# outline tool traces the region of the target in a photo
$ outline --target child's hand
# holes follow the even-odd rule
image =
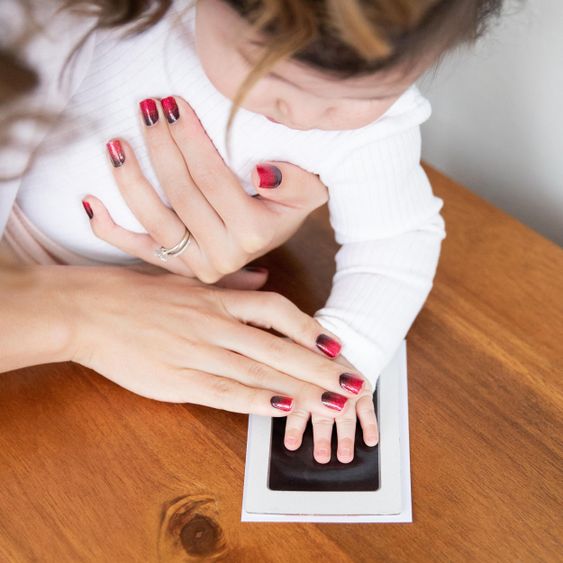
[[[295,450],[300,447],[308,419],[312,416],[314,451],[314,459],[320,463],[329,463],[331,456],[331,440],[333,429],[333,423],[336,422],[338,440],[337,457],[340,462],[345,463],[352,462],[354,455],[354,445],[356,425],[356,419],[359,419],[363,432],[363,438],[366,445],[371,446],[377,445],[379,438],[378,426],[373,403],[373,390],[366,380],[358,397],[349,399],[344,410],[334,418],[324,417],[317,414],[295,408],[291,414],[287,416],[284,444],[287,449]],[[337,362],[353,369],[345,359],[340,357]]]

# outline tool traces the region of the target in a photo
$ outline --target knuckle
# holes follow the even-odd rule
[[[268,234],[264,234],[263,232],[255,231],[251,231],[246,233],[241,237],[240,244],[241,248],[247,253],[252,254],[260,251],[267,247],[272,241],[272,237]]]
[[[313,421],[312,419],[312,424],[317,427],[332,426],[334,422],[334,418],[320,417],[314,417]]]
[[[286,309],[291,302],[285,297],[280,294],[275,292],[270,291],[268,292],[263,292],[263,298],[266,306],[272,309]]]
[[[198,186],[207,190],[213,189],[216,184],[216,172],[206,166],[203,165],[197,168],[199,169],[193,171],[193,177],[195,181]]]
[[[308,421],[310,414],[310,412],[306,410],[302,409],[294,409],[288,417],[288,420],[291,416],[291,419],[295,420],[296,419],[303,421],[306,423]]]
[[[246,399],[247,399],[247,410],[250,412],[258,412],[263,406],[263,395],[258,389],[252,388],[247,391]]]
[[[226,275],[238,270],[240,268],[241,264],[237,257],[233,255],[223,254],[214,258],[212,264],[217,273],[221,274],[221,276]]]
[[[357,404],[357,409],[356,409],[358,414],[373,416],[375,416],[375,407],[373,401],[374,400],[365,400],[367,401],[362,401],[361,404]]]
[[[309,317],[306,314],[300,315],[298,319],[296,319],[295,326],[296,334],[299,335],[305,339],[312,334],[316,335],[318,333],[318,329],[315,324],[313,320]]]
[[[257,362],[253,362],[248,366],[247,373],[248,376],[252,385],[256,385],[259,387],[265,387],[267,382],[271,377],[271,371],[268,367],[263,364]]]
[[[268,344],[268,352],[270,357],[277,361],[279,361],[286,357],[287,352],[286,344],[282,339],[278,337],[272,336]]]
[[[217,282],[223,276],[218,272],[210,269],[206,269],[199,272],[197,272],[197,276],[200,281],[206,284],[213,284]]]
[[[233,391],[232,383],[228,380],[220,377],[216,377],[213,381],[211,387],[212,392],[215,397],[219,399],[223,399],[229,396]]]
[[[166,154],[170,150],[170,146],[173,141],[166,135],[149,135],[147,142],[151,150],[155,153],[159,153]],[[149,133],[159,133],[158,129],[151,128],[153,129],[148,129]]]

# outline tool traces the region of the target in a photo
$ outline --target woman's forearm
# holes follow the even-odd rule
[[[49,266],[19,267],[0,265],[0,373],[32,365],[70,360],[71,327],[66,316],[64,288],[62,282],[64,278],[64,267]]]

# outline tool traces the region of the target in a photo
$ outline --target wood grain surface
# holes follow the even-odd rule
[[[444,212],[448,230],[435,287],[408,337],[409,393],[414,524],[288,524],[240,522],[247,424],[246,416],[189,405],[164,404],[138,397],[77,364],[57,364],[26,369],[0,375],[0,562],[41,561],[143,562],[212,560],[262,562],[436,561],[521,562],[562,561],[562,498],[563,250],[433,170],[427,169],[437,194],[445,200]],[[268,288],[284,293],[310,314],[322,305],[329,291],[335,247],[325,210],[316,213],[289,244],[260,261],[272,270]]]

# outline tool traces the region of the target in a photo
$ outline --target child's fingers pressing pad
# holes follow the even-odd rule
[[[364,443],[368,446],[375,446],[378,442],[378,428],[373,401],[373,396],[368,391],[358,399],[351,400],[356,404],[335,417],[327,417],[314,413],[310,413],[303,409],[295,408],[287,417],[284,442],[285,447],[290,450],[296,450],[300,447],[309,417],[310,415],[313,429],[314,459],[320,463],[328,463],[331,459],[331,442],[333,430],[333,424],[336,423],[337,439],[337,459],[342,463],[350,463],[354,457],[356,426],[358,419],[362,427]]]

